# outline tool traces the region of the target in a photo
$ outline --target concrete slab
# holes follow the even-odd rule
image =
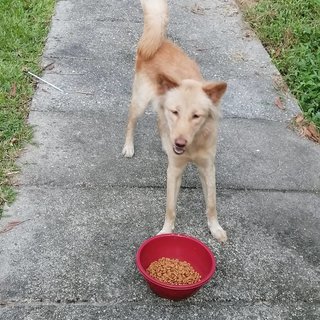
[[[107,107],[109,103],[115,104],[121,113],[127,113],[127,109],[130,102],[134,62],[134,49],[124,49],[118,48],[115,60],[112,52],[100,59],[64,58],[49,57],[44,60],[44,66],[49,65],[51,69],[46,71],[43,78],[67,92],[69,94],[62,94],[46,85],[40,84],[38,92],[34,95],[33,108],[39,111],[67,111],[72,112],[95,111],[109,111]],[[215,80],[222,79],[228,82],[229,88],[222,104],[222,108],[224,117],[239,117],[251,119],[259,118],[280,121],[289,121],[299,110],[289,108],[281,110],[275,106],[275,99],[281,95],[275,90],[273,82],[273,75],[263,71],[258,74],[256,67],[243,62],[241,71],[238,70],[240,64],[232,62],[229,58],[224,64],[217,65],[209,60],[200,62],[209,74],[206,78]],[[293,102],[288,98],[283,104],[289,105]],[[219,69],[220,75],[214,69]],[[228,72],[229,68],[233,73]]]
[[[165,201],[165,190],[148,188],[67,188],[32,187],[23,188],[9,215],[1,220],[1,227],[12,220],[25,222],[2,236],[0,275],[0,301],[6,306],[17,303],[70,303],[75,302],[117,304],[121,302],[154,305],[166,302],[152,294],[136,269],[134,259],[136,251],[143,240],[155,234],[162,226]],[[320,296],[318,234],[320,219],[313,211],[313,205],[320,206],[320,200],[318,196],[302,193],[218,191],[218,206],[221,223],[229,233],[229,243],[222,247],[211,237],[206,226],[201,189],[183,189],[179,198],[176,232],[191,234],[200,239],[212,249],[217,258],[217,271],[214,279],[193,297],[185,301],[182,305],[196,304],[204,307],[208,304],[220,302],[277,304],[282,303],[318,303]]]
[[[247,37],[247,27],[241,20],[241,16],[232,1],[220,1],[215,2],[209,1],[202,1],[200,5],[204,9],[203,14],[194,14],[191,9],[195,4],[191,1],[187,1],[182,5],[170,4],[172,19],[169,28],[169,36],[186,50],[188,54],[199,62],[205,78],[215,80],[224,80],[228,82],[229,88],[223,105],[224,115],[248,118],[259,118],[282,121],[291,119],[299,110],[290,94],[276,90],[279,73],[272,64],[268,55],[259,41],[252,36]],[[57,7],[57,18],[53,22],[45,53],[45,57],[51,62],[56,62],[57,70],[61,69],[61,62],[68,70],[72,69],[75,74],[71,76],[66,70],[63,77],[56,76],[50,72],[45,74],[46,79],[60,85],[65,89],[71,92],[87,89],[96,96],[99,101],[107,100],[114,90],[119,86],[124,89],[120,94],[125,94],[128,102],[130,98],[130,89],[136,44],[142,30],[142,21],[141,10],[136,3],[125,1],[114,3],[103,3],[99,1],[94,4],[82,3],[80,11],[74,9],[77,4],[73,1],[60,1]],[[275,99],[280,95],[283,99],[285,110],[281,110],[275,106]],[[108,12],[113,12],[113,16],[101,18],[101,13],[104,9]],[[71,98],[59,95],[55,100],[69,100]],[[78,103],[69,104],[64,102],[63,105],[74,108]],[[90,12],[84,20],[85,12]],[[37,104],[37,108],[41,108],[41,104]],[[77,78],[76,73],[81,73]],[[193,26],[191,31],[189,25]]]
[[[161,144],[157,131],[155,114],[147,114],[139,124],[136,136],[136,156],[132,159],[123,158],[121,154],[127,117],[119,117],[116,107],[110,106],[110,112],[100,113],[57,113],[33,112],[30,117],[30,122],[35,126],[36,132],[35,140],[37,145],[30,147],[28,152],[20,159],[24,165],[24,174],[20,179],[22,184],[41,185],[45,184],[66,186],[75,185],[101,185],[136,186],[164,186],[166,178],[166,157],[161,148]],[[248,189],[303,190],[320,191],[320,163],[312,159],[320,159],[320,150],[317,145],[300,137],[281,123],[272,121],[237,119],[222,119],[220,128],[217,159],[217,182],[219,188]],[[200,186],[198,174],[194,167],[189,167],[184,178],[183,186],[190,187]],[[308,170],[305,165],[312,162],[314,170]],[[299,157],[292,157],[293,154],[299,154]]]
[[[239,319],[270,319],[274,320],[293,319],[300,319],[317,320],[319,317],[319,305],[303,303],[297,304],[271,305],[264,303],[241,305],[230,303],[212,303],[205,306],[201,306],[193,304],[183,305],[179,303],[171,304],[161,302],[157,305],[148,305],[136,303],[132,304],[119,303],[118,305],[91,305],[81,304],[57,305],[44,305],[8,307],[0,310],[0,320],[24,320],[29,318],[34,320],[51,319],[64,319],[73,320],[84,319],[88,320],[121,319],[154,319],[158,320],[160,315],[162,320],[185,319],[197,319],[210,320],[216,318],[220,320]]]

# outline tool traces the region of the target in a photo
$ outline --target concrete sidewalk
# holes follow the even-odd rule
[[[193,1],[169,1],[170,9],[169,37],[178,43],[198,62],[206,78],[228,81],[229,89],[222,105],[224,117],[221,122],[217,160],[217,201],[221,225],[228,231],[229,241],[223,248],[211,237],[207,228],[201,188],[196,170],[191,165],[184,176],[183,185],[179,198],[176,231],[197,237],[209,246],[217,257],[217,271],[213,280],[187,301],[173,302],[159,298],[150,291],[135,267],[135,253],[141,242],[161,230],[164,217],[166,162],[156,130],[156,115],[149,110],[139,122],[136,135],[136,156],[130,160],[121,156],[133,73],[135,47],[142,30],[142,14],[139,1],[119,0],[67,0],[58,1],[43,59],[44,66],[50,65],[44,73],[44,78],[65,90],[68,94],[63,94],[44,84],[39,84],[31,106],[30,123],[35,126],[35,145],[30,145],[19,161],[22,166],[18,199],[0,222],[0,230],[12,221],[26,221],[9,232],[0,234],[0,320],[81,319],[92,320],[109,319],[320,319],[320,196],[320,147],[288,129],[289,120],[300,111],[293,99],[284,95],[285,110],[278,109],[273,101],[281,94],[274,87],[279,74],[262,46],[246,27],[233,0],[205,0]]]

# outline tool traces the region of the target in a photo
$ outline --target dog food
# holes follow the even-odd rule
[[[200,281],[201,277],[199,273],[195,271],[191,264],[185,261],[181,261],[177,259],[173,259],[163,257],[151,263],[147,269],[147,272],[154,278],[162,282],[175,285],[187,285],[194,284]]]

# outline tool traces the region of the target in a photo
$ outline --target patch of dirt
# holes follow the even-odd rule
[[[191,12],[195,14],[202,15],[206,14],[205,13],[205,9],[198,4],[196,2],[191,8]]]
[[[275,73],[274,73],[272,77],[273,83],[274,88],[278,91],[284,93],[288,93],[289,91],[288,87],[286,83],[281,74]]]

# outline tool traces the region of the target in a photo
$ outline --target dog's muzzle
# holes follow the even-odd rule
[[[184,153],[185,152],[185,148],[182,148],[176,145],[173,146],[173,151],[178,155],[180,155]]]
[[[178,155],[180,155],[184,153],[185,151],[186,146],[187,142],[186,140],[182,138],[177,138],[179,139],[176,139],[174,144],[173,147],[173,151]]]

